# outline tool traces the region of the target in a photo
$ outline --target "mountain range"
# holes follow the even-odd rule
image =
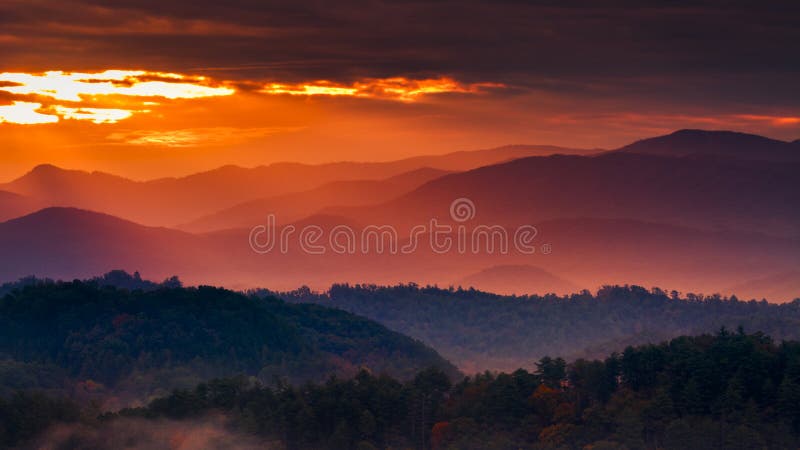
[[[0,279],[11,280],[31,274],[61,278],[86,277],[113,269],[139,270],[156,279],[178,274],[190,283],[214,283],[234,288],[263,287],[290,289],[305,284],[322,289],[336,282],[373,283],[417,282],[445,285],[473,285],[506,293],[569,292],[610,283],[633,283],[691,292],[719,292],[788,301],[800,295],[791,275],[800,269],[800,183],[797,141],[789,143],[742,133],[684,130],[612,150],[580,150],[543,146],[514,146],[381,163],[337,163],[318,166],[284,163],[250,169],[230,166],[181,178],[135,181],[104,173],[73,171],[44,165],[0,187],[0,243],[4,257],[0,263]],[[251,228],[264,224],[269,213],[275,215],[279,230],[318,226],[324,243],[336,225],[346,225],[357,234],[371,225],[391,225],[397,232],[400,245],[409,243],[409,230],[434,218],[455,228],[446,236],[457,240],[456,226],[469,233],[481,225],[500,227],[510,237],[519,226],[536,226],[535,254],[451,252],[441,255],[424,246],[411,254],[388,254],[375,251],[313,255],[303,251],[295,236],[284,253],[256,254],[249,245]],[[469,199],[474,215],[462,223],[452,220],[450,208],[455,199]],[[417,237],[424,243],[432,236],[429,230]],[[768,289],[770,279],[788,280]]]
[[[615,152],[591,157],[559,155],[524,158],[445,176],[427,183],[415,190],[383,204],[357,208],[345,208],[338,211],[364,223],[395,223],[395,217],[405,225],[424,223],[431,217],[448,220],[450,203],[457,198],[468,198],[474,203],[476,215],[471,223],[514,225],[536,223],[547,220],[573,218],[631,219],[694,227],[699,229],[756,231],[781,236],[800,237],[800,211],[794,205],[800,204],[800,163],[779,163],[698,157],[668,157]]]
[[[777,340],[792,340],[800,337],[800,300],[779,305],[760,301],[746,301],[718,296],[703,297],[632,286],[606,286],[596,291],[560,296],[506,296],[469,289],[444,289],[427,286],[405,285],[383,286],[338,284],[323,292],[302,289],[280,293],[258,291],[261,296],[275,295],[289,302],[303,304],[312,303],[340,309],[377,321],[390,328],[427,343],[467,373],[480,372],[487,369],[512,371],[520,367],[532,367],[539,358],[556,352],[569,360],[592,358],[623,350],[628,346],[653,343],[686,333],[695,334],[738,328],[769,334]]]
[[[267,212],[279,213],[281,221],[292,222],[302,219],[327,208],[358,206],[365,206],[390,200],[449,172],[444,170],[428,168],[421,168],[382,180],[347,180],[331,182],[310,190],[263,198],[244,202],[200,218],[177,227],[188,231],[202,232],[234,228],[249,228],[264,221]]]
[[[381,180],[425,168],[449,171],[468,169],[525,156],[554,154],[588,153],[592,151],[545,146],[508,146],[494,149],[413,158],[387,162],[344,162],[314,165],[287,162],[249,168],[227,166],[179,178],[165,178],[146,181],[136,181],[105,173],[62,169],[48,164],[40,165],[21,177],[0,186],[0,190],[23,195],[49,206],[74,207],[112,214],[147,225],[170,226],[188,222],[244,202],[314,189],[330,182],[350,180]]]

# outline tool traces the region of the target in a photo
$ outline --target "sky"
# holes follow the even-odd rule
[[[44,162],[82,170],[101,170],[139,179],[181,175],[229,164],[252,166],[279,161],[322,162],[348,160],[376,161],[513,144],[547,144],[587,148],[614,148],[638,139],[685,128],[732,129],[787,140],[800,139],[800,62],[798,55],[800,4],[795,0],[753,1],[535,1],[322,1],[189,0],[2,0],[0,10],[0,181],[11,179]]]

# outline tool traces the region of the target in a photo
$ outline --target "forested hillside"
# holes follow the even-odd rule
[[[584,357],[600,357],[630,345],[658,342],[678,336],[712,332],[724,326],[734,329],[740,325],[749,331],[761,331],[780,339],[800,339],[800,301],[778,305],[760,301],[741,301],[733,297],[686,295],[682,297],[677,293],[631,286],[604,287],[595,294],[587,292],[566,296],[501,296],[480,291],[404,285],[385,287],[370,285],[335,285],[326,293],[315,293],[305,289],[275,295],[292,302],[310,302],[339,308],[377,321],[394,330],[426,342],[467,372],[486,369],[513,370],[519,367],[531,368],[535,360],[549,354],[561,355],[568,360]]]
[[[567,365],[562,358],[542,358],[533,372],[522,370],[500,374],[487,373],[451,382],[445,374],[434,369],[420,372],[414,379],[406,382],[362,372],[354,378],[300,386],[255,384],[243,378],[216,380],[151,401],[146,407],[87,417],[75,406],[26,394],[0,402],[0,414],[15,426],[0,432],[0,441],[10,445],[25,440],[58,448],[113,448],[118,445],[160,448],[188,440],[181,432],[191,426],[202,430],[206,439],[227,433],[217,445],[238,443],[238,448],[337,449],[415,448],[420,449],[676,449],[786,449],[800,446],[800,342],[776,343],[763,334],[722,331],[713,336],[683,337],[657,345],[630,347],[603,360],[580,360]],[[53,422],[71,423],[55,432],[41,433]],[[41,411],[35,420],[23,413],[32,406]],[[164,427],[173,432],[163,436]]]
[[[108,276],[94,281],[57,282],[29,281],[0,299],[0,380],[2,389],[41,388],[91,396],[129,396],[133,398],[182,386],[188,386],[212,377],[245,374],[269,381],[276,377],[297,381],[325,379],[329,374],[352,375],[362,368],[388,373],[403,379],[426,367],[436,366],[455,376],[455,369],[430,348],[374,322],[337,310],[315,305],[293,305],[274,298],[249,298],[233,291],[210,287],[187,288],[164,287],[177,280],[169,280],[156,289],[129,291],[100,284],[108,282]]]

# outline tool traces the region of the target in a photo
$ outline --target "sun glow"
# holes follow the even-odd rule
[[[208,77],[175,73],[139,70],[107,70],[96,72],[80,72],[48,71],[40,73],[8,72],[0,73],[0,90],[13,103],[0,108],[0,121],[21,124],[40,124],[71,120],[90,122],[96,124],[114,124],[138,114],[153,112],[174,101],[233,95],[237,92],[236,83],[215,80]],[[425,96],[450,93],[471,94],[482,93],[488,89],[505,87],[497,83],[464,83],[448,77],[413,79],[402,77],[368,78],[349,83],[330,81],[319,81],[299,83],[287,83],[275,82],[261,85],[260,94],[274,95],[347,97],[408,102],[420,101]],[[138,141],[174,146],[181,146],[195,139],[195,134],[188,135],[178,133],[170,135],[141,136]]]
[[[71,108],[56,105],[54,109],[57,114],[65,119],[84,120],[89,120],[96,124],[109,123],[114,123],[127,118],[131,117],[134,111],[122,109],[98,108]]]
[[[0,123],[29,124],[37,124],[54,123],[59,121],[59,116],[44,114],[36,111],[43,107],[41,103],[24,102],[16,101],[11,105],[0,105]]]
[[[235,89],[202,76],[193,76],[174,73],[154,72],[138,70],[107,70],[95,73],[50,71],[38,74],[14,72],[0,73],[0,90],[12,95],[13,105],[0,106],[0,121],[21,124],[37,124],[57,122],[61,119],[88,121],[98,124],[115,123],[131,117],[135,113],[150,112],[149,106],[157,106],[164,100],[190,99],[219,96],[228,96],[236,93]]]
[[[88,97],[114,95],[142,97],[160,97],[170,99],[208,97],[234,94],[235,90],[229,87],[208,85],[209,79],[201,76],[195,77],[172,73],[122,70],[108,70],[103,72],[93,73],[68,73],[60,71],[51,71],[40,74],[16,73],[0,73],[0,89],[13,94],[28,95],[38,95],[59,100],[79,102]]]

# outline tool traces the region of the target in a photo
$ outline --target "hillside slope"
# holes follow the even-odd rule
[[[127,291],[95,283],[75,281],[29,285],[0,298],[0,356],[22,363],[50,365],[67,372],[77,390],[90,380],[95,391],[108,390],[137,397],[159,390],[167,390],[211,377],[243,373],[270,382],[276,377],[297,380],[322,380],[331,374],[352,375],[362,367],[407,378],[420,369],[436,365],[454,376],[456,370],[434,351],[420,343],[371,321],[342,311],[315,305],[292,305],[273,298],[257,299],[219,288],[164,288],[152,291]]]
[[[212,253],[204,239],[182,232],[163,228],[147,227],[109,215],[71,208],[48,208],[26,216],[0,223],[0,248],[4,249],[0,263],[0,279],[7,281],[34,274],[55,278],[68,279],[81,278],[115,269],[125,269],[131,272],[143,269],[157,278],[186,273],[204,273],[204,268],[213,260]]]

